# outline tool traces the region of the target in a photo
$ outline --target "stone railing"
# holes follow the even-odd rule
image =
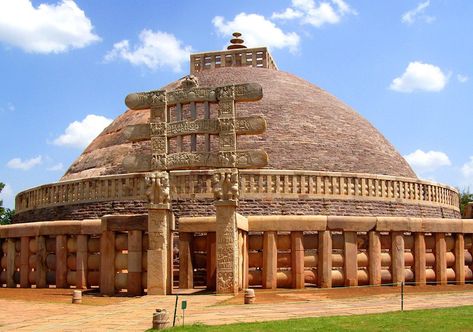
[[[261,68],[278,69],[266,47],[261,47],[259,48],[253,48],[229,50],[192,54],[190,60],[190,69],[191,75],[204,70],[225,67],[245,67],[245,66]]]
[[[240,199],[272,199],[276,198],[297,199],[333,199],[386,201],[400,203],[442,206],[458,211],[459,201],[458,192],[453,188],[422,180],[387,176],[375,176],[367,174],[299,171],[271,170],[240,170]],[[105,201],[146,200],[146,188],[143,172],[122,175],[106,176],[66,181],[41,186],[24,191],[18,194],[16,198],[16,211],[20,213],[28,210],[47,207]],[[192,171],[171,171],[171,195],[173,199],[211,199],[213,196],[211,188],[211,170],[196,170]]]

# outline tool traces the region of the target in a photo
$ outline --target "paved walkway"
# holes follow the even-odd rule
[[[173,311],[175,297],[152,296],[138,297],[118,303],[102,306],[65,304],[59,303],[42,303],[25,301],[0,299],[0,307],[2,311],[0,318],[0,331],[6,331],[106,331],[110,330],[121,331],[143,331],[151,327],[152,314],[156,308],[166,308],[171,315]],[[287,297],[288,302],[282,303],[246,305],[230,305],[225,303],[231,297],[210,295],[189,295],[179,297],[188,301],[188,308],[186,312],[185,323],[224,324],[239,322],[246,322],[320,316],[374,313],[400,310],[400,299],[399,294],[385,294],[363,297],[336,299],[322,299],[309,296],[306,301],[290,302],[291,296]],[[454,292],[439,294],[407,294],[405,301],[405,310],[442,307],[448,307],[473,304],[473,292]],[[178,324],[183,323],[179,317]],[[182,314],[180,308],[177,314]]]

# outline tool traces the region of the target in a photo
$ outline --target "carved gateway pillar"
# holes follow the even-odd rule
[[[219,169],[214,171],[212,178],[212,185],[215,198],[216,216],[216,243],[217,265],[216,288],[217,294],[238,294],[239,277],[239,263],[241,258],[239,254],[238,245],[238,232],[236,208],[238,204],[239,187],[238,186],[238,169]]]
[[[169,190],[169,174],[166,172],[154,172],[146,175],[146,182],[148,186],[148,196],[149,200],[148,217],[148,234],[149,240],[147,276],[147,286],[148,294],[153,295],[164,295],[172,293],[172,238],[171,234],[172,230],[172,214],[170,209]]]

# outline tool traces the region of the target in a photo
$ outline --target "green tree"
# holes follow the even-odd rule
[[[0,225],[8,224],[12,223],[13,216],[15,212],[16,211],[6,208],[3,207],[3,202],[4,201],[0,200]],[[4,189],[5,185],[5,184],[0,182],[0,194],[3,189]]]
[[[460,206],[461,214],[463,215],[464,210],[466,206],[469,202],[473,202],[473,193],[470,192],[469,188],[468,188],[460,191]]]

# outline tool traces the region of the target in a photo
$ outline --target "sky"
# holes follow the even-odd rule
[[[58,1],[0,0],[0,181],[7,185],[0,195],[5,207],[14,208],[14,197],[18,192],[36,186],[57,181],[88,144],[115,118],[126,110],[123,99],[128,93],[156,89],[189,74],[189,53],[224,49],[232,32],[241,31],[247,47],[268,46],[280,69],[301,77],[328,91],[352,107],[371,122],[397,149],[411,165],[419,177],[464,189],[473,188],[473,95],[472,91],[473,77],[473,0],[329,0],[225,1],[122,1],[106,0],[96,1],[68,0]]]

